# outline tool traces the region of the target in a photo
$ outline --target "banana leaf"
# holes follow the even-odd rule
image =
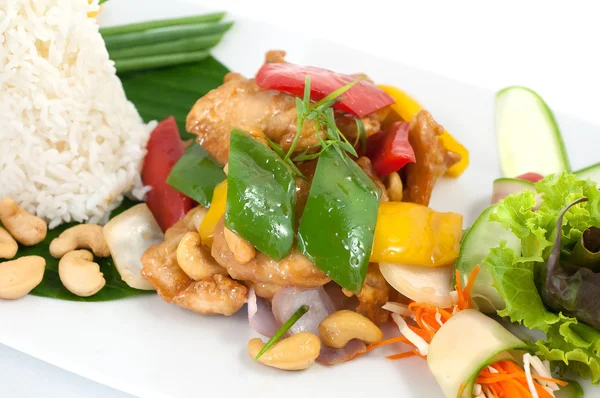
[[[145,123],[154,120],[162,120],[172,115],[176,120],[183,140],[195,137],[186,132],[185,124],[187,115],[192,107],[198,99],[223,83],[224,76],[230,71],[212,56],[200,62],[173,67],[119,74],[127,97],[137,108]]]

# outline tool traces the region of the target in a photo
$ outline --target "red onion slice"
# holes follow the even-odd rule
[[[267,299],[256,296],[254,288],[250,288],[248,294],[248,316],[251,327],[257,332],[262,335],[271,338],[281,326],[274,317],[271,305]]]
[[[288,333],[293,334],[301,332],[310,332],[319,335],[318,328],[321,321],[330,314],[335,312],[335,308],[331,300],[322,287],[310,289],[302,289],[295,287],[286,287],[277,291],[272,300],[272,307],[275,318],[280,324],[284,323],[303,305],[309,306],[309,311],[300,318],[290,329]]]
[[[336,311],[336,307],[323,287],[302,290],[296,287],[287,287],[278,291],[273,298],[272,303],[273,312],[277,321],[282,324],[289,319],[300,306],[305,305],[309,305],[309,311],[296,322],[288,332],[289,335],[301,332],[310,332],[319,335],[318,326],[325,317]],[[340,349],[335,349],[322,345],[321,352],[316,361],[326,365],[334,365],[345,362],[352,359],[358,355],[366,352],[366,346],[361,340],[351,340],[346,346]]]
[[[357,339],[352,339],[342,349],[336,349],[322,345],[319,357],[317,358],[317,362],[328,366],[340,364],[348,361],[366,352],[366,347],[365,343]]]

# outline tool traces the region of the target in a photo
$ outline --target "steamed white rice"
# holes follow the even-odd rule
[[[87,13],[98,9],[97,0],[88,5],[88,0],[0,0],[0,197],[10,196],[19,202],[25,209],[46,219],[52,228],[63,222],[101,222],[110,210],[118,206],[126,193],[142,200],[145,193],[140,177],[140,171],[152,125],[145,125],[134,107],[126,98],[113,64],[109,59],[95,19],[87,17]]]

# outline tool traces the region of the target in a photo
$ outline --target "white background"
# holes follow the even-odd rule
[[[213,8],[230,9],[249,17],[284,26],[299,33],[325,38],[352,47],[359,47],[369,52],[492,90],[515,84],[526,85],[538,91],[553,108],[582,119],[600,124],[600,26],[597,7],[593,2],[515,1],[432,2],[428,1],[373,0],[365,1],[303,0],[195,0]],[[72,374],[0,345],[0,396],[13,398],[30,397],[98,397],[121,398],[130,396]]]

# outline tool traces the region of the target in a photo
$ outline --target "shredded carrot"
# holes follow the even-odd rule
[[[466,308],[471,308],[473,307],[472,302],[471,291],[474,285],[477,276],[480,270],[480,266],[481,265],[477,264],[472,271],[469,277],[467,284],[464,289],[463,294],[464,298],[466,302]]]
[[[568,385],[568,382],[565,381],[552,378],[545,377],[537,375],[532,375],[532,376],[534,379],[548,382],[552,382],[560,386],[564,386],[563,387]]]
[[[375,344],[370,345],[367,347],[367,351],[370,351],[374,349],[382,346],[400,342],[408,344],[411,344],[406,337],[402,336],[398,336],[398,337],[387,339]]]
[[[430,310],[434,312],[439,311],[442,317],[442,319],[447,320],[452,317],[452,313],[447,310],[428,303],[421,303],[413,302],[408,305],[408,307],[409,311],[414,312],[412,308],[418,307],[422,307],[422,308]]]
[[[532,396],[527,383],[527,378],[524,370],[519,367],[515,362],[504,360],[490,366],[499,373],[493,373],[487,367],[482,370],[476,379],[476,383],[489,388],[495,396],[502,397],[531,398]],[[552,395],[547,392],[539,383],[534,382],[534,386],[540,398],[552,398]],[[542,380],[555,383],[564,386],[569,384],[563,381],[551,378],[547,378],[539,376],[532,376],[537,380]],[[496,393],[501,390],[503,393]]]
[[[401,359],[414,356],[418,354],[414,351],[407,351],[409,352],[404,352],[392,355],[386,356],[387,359],[394,360]]]
[[[432,342],[431,341],[431,338],[427,331],[423,329],[409,325],[408,326],[409,328],[428,343]]]

